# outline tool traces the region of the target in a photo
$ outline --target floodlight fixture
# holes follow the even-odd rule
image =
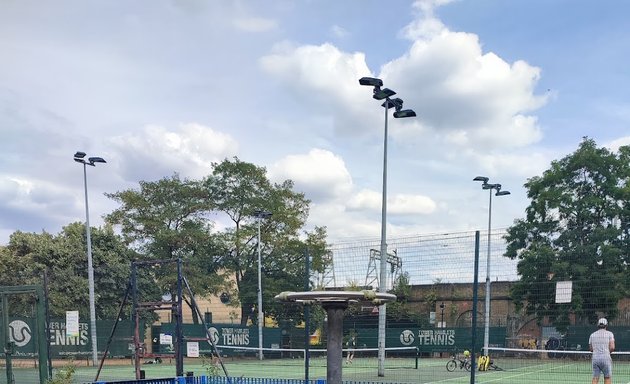
[[[399,98],[390,99],[388,98],[383,102],[382,106],[388,108],[388,109],[395,108],[396,108],[397,111],[401,109],[403,104],[403,100]]]
[[[475,181],[480,181],[484,183],[487,183],[489,180],[489,178],[484,176],[477,176],[472,180]]]
[[[500,190],[501,188],[501,184],[493,184],[485,183],[482,185],[482,189],[486,190],[493,189]]]
[[[95,166],[95,163],[106,163],[106,161],[101,157],[88,157],[89,165],[94,166]]]
[[[382,87],[383,83],[381,79],[369,77],[362,77],[359,81],[360,85],[367,86]]]
[[[393,116],[396,118],[400,118],[415,117],[416,115],[415,111],[414,111],[410,109],[405,109],[407,110],[402,110],[394,112]]]
[[[377,100],[382,100],[390,97],[396,94],[396,92],[388,88],[380,89],[379,87],[375,87],[374,90],[373,98]]]
[[[497,191],[495,195],[496,196],[500,196],[508,195],[512,194],[508,191],[504,191],[506,190],[502,191]]]
[[[77,151],[74,155],[75,160],[78,159],[83,159],[86,155],[86,153],[81,151]]]

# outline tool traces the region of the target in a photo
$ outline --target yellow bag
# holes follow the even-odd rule
[[[490,363],[490,357],[488,356],[480,356],[478,359],[478,370],[481,371],[487,371]]]

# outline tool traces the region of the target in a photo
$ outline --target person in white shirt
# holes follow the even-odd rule
[[[613,333],[607,330],[608,322],[606,318],[600,318],[598,321],[598,330],[592,333],[589,338],[589,348],[592,353],[592,365],[593,373],[592,384],[598,384],[600,375],[604,374],[604,384],[612,384],[612,363],[611,354],[615,349],[615,342]]]

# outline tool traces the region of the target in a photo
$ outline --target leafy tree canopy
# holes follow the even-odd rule
[[[506,236],[508,244],[506,256],[518,260],[517,268],[520,279],[514,286],[512,295],[518,307],[542,321],[546,318],[560,330],[566,329],[574,316],[576,323],[593,324],[600,314],[613,318],[618,314],[617,302],[628,292],[630,285],[629,265],[630,261],[630,147],[621,147],[617,153],[597,146],[593,140],[585,138],[575,152],[557,161],[553,161],[550,168],[542,175],[529,179],[525,185],[531,202],[526,210],[526,219],[516,220]],[[556,285],[557,281],[572,281],[573,289],[571,304],[559,304],[555,302]]]
[[[304,290],[306,277],[305,262],[308,254],[312,271],[321,271],[325,267],[326,231],[322,226],[307,232],[303,229],[308,217],[310,201],[302,193],[296,192],[292,180],[274,184],[268,179],[264,168],[232,158],[212,165],[212,173],[202,180],[181,179],[177,174],[157,181],[141,181],[139,188],[105,194],[121,205],[107,216],[105,229],[91,229],[97,299],[97,318],[114,317],[130,276],[130,261],[158,261],[180,259],[184,260],[184,273],[194,293],[199,295],[228,291],[233,299],[233,305],[241,307],[241,318],[244,324],[249,320],[256,322],[258,252],[262,259],[263,300],[265,313],[287,324],[300,322],[302,309],[275,303],[273,297],[283,290]],[[72,223],[58,235],[14,232],[7,247],[0,247],[0,285],[40,284],[44,270],[48,271],[51,282],[51,310],[56,315],[62,315],[70,308],[86,311],[88,304],[85,228],[79,223]],[[165,292],[175,293],[176,274],[172,264],[161,264],[139,270],[139,288],[143,300],[156,300]],[[270,218],[257,218],[256,211],[270,211]],[[114,233],[113,226],[120,228],[121,236]]]
[[[19,285],[43,285],[45,271],[48,275],[51,316],[64,317],[67,310],[79,310],[81,318],[89,319],[89,303],[87,269],[85,225],[78,223],[72,223],[65,227],[56,235],[45,233],[40,234],[16,232],[11,235],[8,246],[0,248],[0,285],[12,286]],[[93,264],[94,268],[97,318],[111,318],[116,316],[129,280],[129,268],[131,260],[137,255],[127,248],[121,238],[109,227],[98,229],[93,227],[91,231]],[[25,315],[29,315],[27,306],[22,306]]]
[[[231,223],[219,236],[222,244],[222,248],[228,250],[220,266],[233,273],[241,306],[241,317],[243,324],[249,319],[256,323],[256,313],[254,309],[257,303],[258,251],[261,255],[262,269],[263,300],[265,313],[282,320],[300,321],[296,317],[301,311],[291,310],[291,306],[282,305],[274,302],[273,297],[281,291],[294,290],[303,290],[305,278],[305,258],[307,250],[312,260],[313,270],[322,269],[322,257],[326,251],[326,232],[324,228],[316,228],[311,232],[303,231],[309,211],[310,201],[305,198],[304,194],[294,191],[292,181],[288,180],[281,183],[273,183],[266,177],[266,169],[234,158],[213,164],[213,173],[205,179],[204,183],[215,212],[228,218]],[[262,211],[270,213],[269,217],[263,218],[255,213]],[[260,229],[260,245],[258,234]]]
[[[176,174],[154,182],[141,181],[139,190],[131,189],[105,195],[120,203],[120,207],[105,217],[106,221],[113,225],[119,225],[125,241],[140,254],[139,259],[145,261],[171,260],[181,258],[185,263],[184,273],[195,293],[200,294],[219,292],[223,280],[217,272],[219,266],[213,256],[218,253],[215,237],[211,234],[213,223],[208,217],[213,205],[200,181],[182,179]],[[153,283],[163,292],[175,292],[177,276],[172,263],[163,263],[150,268],[146,267],[139,268],[139,274],[151,274],[154,278]]]
[[[139,190],[127,190],[106,195],[120,203],[120,207],[105,218],[108,223],[119,226],[126,241],[146,260],[183,259],[185,263],[184,272],[195,294],[229,292],[233,305],[241,306],[241,318],[244,324],[249,320],[256,321],[259,238],[258,233],[260,229],[264,308],[267,315],[289,318],[296,313],[288,314],[286,307],[274,303],[273,298],[279,291],[302,289],[304,279],[305,252],[308,247],[315,268],[322,268],[321,256],[325,251],[325,228],[316,228],[311,232],[303,231],[308,215],[310,201],[294,190],[291,180],[273,184],[267,177],[265,168],[233,158],[212,164],[212,173],[202,180],[183,180],[177,175],[154,182],[141,182]],[[150,269],[156,285],[163,291],[174,291],[176,277],[171,265]],[[268,211],[272,215],[268,218],[257,218],[256,211]],[[214,226],[223,228],[217,231]]]

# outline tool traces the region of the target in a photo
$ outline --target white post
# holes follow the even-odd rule
[[[262,218],[259,214],[258,221],[258,243],[257,247],[258,257],[258,290],[257,294],[258,312],[258,328],[259,336],[258,334],[259,350],[259,360],[263,360],[263,323],[264,321],[262,303],[262,280],[261,273],[262,275],[261,260],[261,234],[260,223]]]
[[[86,164],[83,162],[84,174],[84,186],[85,198],[86,220],[86,234],[87,250],[88,272],[89,297],[90,315],[90,326],[92,346],[92,362],[95,367],[98,363],[97,340],[96,323],[95,300],[94,275],[91,242],[91,233],[89,217],[88,195],[87,182],[87,177]]]
[[[387,285],[387,251],[386,232],[387,210],[387,155],[388,133],[388,99],[385,99],[385,106],[384,148],[383,165],[382,200],[381,235],[380,246],[380,277],[379,292],[386,293]],[[384,374],[385,349],[386,339],[386,306],[384,303],[379,309],[378,334],[378,376],[383,378]]]
[[[491,286],[491,275],[490,277],[491,269],[491,226],[492,204],[492,196],[493,188],[489,188],[489,208],[488,223],[487,246],[487,261],[486,284],[485,307],[485,318],[484,341],[484,355],[488,357],[489,337],[490,320]]]

